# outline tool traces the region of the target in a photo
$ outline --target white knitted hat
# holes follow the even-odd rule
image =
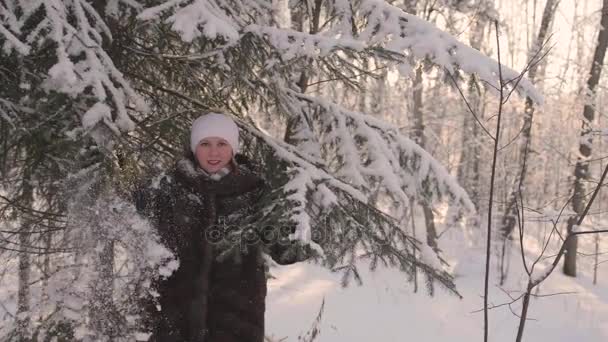
[[[190,140],[192,153],[196,153],[196,148],[202,139],[209,137],[219,137],[225,139],[230,145],[233,151],[233,155],[237,153],[239,148],[239,131],[238,127],[232,119],[227,115],[216,113],[208,113],[197,118],[193,123],[191,129],[191,138]]]

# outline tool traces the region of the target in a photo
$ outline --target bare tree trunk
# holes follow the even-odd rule
[[[592,154],[592,137],[593,133],[592,126],[595,116],[595,93],[599,80],[608,42],[608,0],[603,0],[602,14],[598,39],[586,88],[586,101],[583,110],[583,117],[580,137],[579,150],[579,155],[574,170],[574,190],[572,202],[572,206],[573,210],[576,214],[568,220],[568,233],[573,232],[575,225],[584,209],[585,183],[589,177],[589,165],[588,160]],[[576,277],[577,234],[566,241],[566,252],[563,270],[566,275]]]
[[[504,238],[508,238],[512,232],[515,226],[517,217],[516,211],[518,190],[524,184],[527,171],[527,162],[528,152],[531,141],[531,132],[534,110],[534,104],[531,98],[527,97],[525,103],[524,116],[524,120],[519,148],[518,161],[518,166],[519,174],[517,174],[510,191],[505,213],[503,217],[501,230]],[[538,58],[541,49],[547,37],[549,25],[553,20],[559,1],[560,0],[547,0],[538,34],[536,39],[529,53],[529,61]],[[528,74],[528,78],[531,82],[535,81],[536,76],[540,63],[531,64]]]
[[[9,135],[9,123],[5,120],[0,120],[0,138],[0,154],[0,178],[5,179],[8,173],[9,167],[9,163],[7,162],[9,147],[9,143],[8,139]]]
[[[273,14],[273,18],[277,26],[281,28],[291,28],[291,19],[289,7],[289,0],[272,0]]]
[[[422,81],[422,66],[419,66],[416,70],[415,80],[413,86],[413,92],[414,106],[413,111],[414,119],[413,140],[423,148],[425,148],[426,143],[426,139],[424,135],[425,123],[424,124],[423,101],[422,97],[424,87]],[[436,251],[438,250],[436,229],[434,221],[434,215],[429,203],[425,199],[419,200],[419,205],[422,207],[425,220],[427,237],[426,238],[428,245]]]
[[[386,69],[380,70],[380,75],[375,81],[375,85],[374,90],[371,95],[371,102],[370,113],[375,116],[379,116],[386,117],[384,114],[386,108],[387,102],[387,79],[388,73]]]
[[[16,325],[17,331],[20,341],[25,341],[29,340],[29,331],[28,333],[31,318],[30,307],[30,285],[30,254],[26,249],[30,242],[29,235],[29,227],[25,225],[21,227],[21,231],[19,235],[19,241],[20,245],[18,278],[19,284],[18,289],[17,320]]]
[[[51,254],[46,252],[43,257],[43,261],[42,270],[43,274],[42,283],[42,302],[45,303],[49,300],[49,280],[51,272]],[[50,251],[52,247],[52,240],[53,232],[48,232],[44,233],[43,238],[44,247],[46,251]],[[50,225],[50,220],[46,220],[49,227]]]
[[[29,327],[31,321],[30,302],[30,288],[31,256],[30,251],[32,226],[31,226],[27,217],[23,217],[21,226],[19,230],[19,248],[18,256],[19,260],[18,269],[18,284],[16,326],[16,335],[20,341],[30,341]],[[24,170],[23,178],[21,204],[25,208],[30,208],[33,204],[33,188],[31,184],[31,171],[27,166]]]
[[[595,285],[597,284],[597,280],[599,261],[599,250],[600,238],[600,234],[596,234],[595,237],[595,241],[594,264],[593,280],[593,284]]]
[[[523,333],[525,328],[525,324],[528,311],[530,298],[533,287],[529,284],[523,298],[522,309],[520,317],[520,321],[518,329],[518,333],[516,338],[516,342],[521,342],[521,341],[523,337]]]
[[[302,126],[308,125],[303,115],[294,115],[288,119],[286,130],[284,136],[284,141],[291,144],[296,145],[300,144],[302,139],[296,139],[295,136],[301,132]],[[315,0],[312,8],[308,9],[312,15],[309,30],[310,35],[318,33],[320,22],[320,18],[323,0]],[[304,31],[305,15],[305,11],[299,11],[292,14],[292,21],[296,28],[296,30]],[[310,76],[305,69],[300,74],[297,84],[299,87],[301,93],[305,93],[308,87],[308,83]],[[306,2],[307,7],[310,3]]]
[[[534,101],[528,96],[525,101],[524,115],[524,119],[519,147],[518,160],[518,172],[509,191],[507,202],[501,224],[501,228],[503,248],[501,249],[500,268],[500,285],[504,284],[506,277],[506,261],[508,250],[506,247],[507,241],[513,231],[517,221],[517,207],[519,190],[524,186],[528,163],[528,152],[530,148],[531,140],[531,133],[534,111]],[[540,52],[547,38],[548,30],[553,19],[560,0],[547,0],[544,10],[538,34],[529,52],[529,61],[537,60],[540,55]],[[534,83],[540,63],[533,62],[528,73],[528,79]]]
[[[410,215],[412,231],[412,237],[417,240],[416,233],[415,214],[414,208],[415,204],[413,200],[411,200],[410,203]],[[418,284],[417,271],[417,267],[416,263],[412,263],[412,270],[414,286],[414,293],[418,293]],[[412,254],[415,261],[417,258],[417,253],[416,248],[412,248]],[[406,221],[405,217],[402,221]]]
[[[600,249],[599,251],[600,241],[600,234],[596,234],[594,240],[594,256],[593,279],[593,284],[597,286],[597,280],[599,264],[600,264],[599,257]],[[599,204],[600,203],[599,207],[598,222],[602,222],[601,219],[602,208],[601,203],[607,203],[608,201],[604,200],[603,202],[600,198]],[[602,124],[601,115],[598,119],[598,123],[602,128]],[[604,169],[603,159],[600,163],[600,169]],[[602,152],[603,148],[602,140],[600,140],[600,149]]]
[[[424,131],[425,127],[423,110],[424,106],[423,99],[423,94],[424,88],[422,74],[422,65],[419,65],[416,70],[415,74],[415,78],[413,82],[413,109],[412,107],[414,126],[412,134],[412,138],[420,147],[425,148],[426,142]],[[425,220],[427,240],[427,244],[438,252],[437,235],[434,219],[434,215],[429,203],[424,198],[417,202],[422,207]],[[406,9],[408,13],[416,15],[416,3],[413,1],[405,1]]]
[[[481,133],[480,127],[472,115],[464,115],[463,119],[462,140],[462,150],[458,167],[457,176],[459,183],[463,185],[477,209],[481,207],[479,192],[480,180],[479,171],[481,155],[480,144],[478,140]],[[469,79],[468,86],[469,99],[471,106],[480,120],[483,118],[482,93],[482,88],[472,74]],[[489,22],[485,16],[481,16],[476,22],[471,35],[470,42],[470,46],[480,51],[484,36],[484,31]]]
[[[358,92],[358,111],[364,113],[370,113],[370,99],[371,95],[370,88],[370,76],[366,73],[362,73],[360,77],[359,86],[360,84],[360,89]],[[366,59],[362,61],[362,70],[372,70],[372,64],[370,59]]]

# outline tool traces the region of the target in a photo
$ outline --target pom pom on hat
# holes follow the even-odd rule
[[[239,129],[235,122],[227,115],[216,113],[209,113],[201,116],[194,121],[191,128],[191,138],[190,140],[192,153],[196,153],[196,148],[202,139],[209,137],[219,137],[224,139],[229,143],[232,148],[234,156],[238,152],[239,142]]]

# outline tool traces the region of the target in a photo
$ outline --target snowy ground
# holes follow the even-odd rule
[[[464,244],[462,237],[443,242],[443,247],[451,259],[459,291],[464,296],[461,300],[439,289],[434,298],[429,298],[422,287],[420,293],[413,293],[413,285],[405,283],[404,276],[393,270],[381,269],[371,273],[365,269],[363,286],[352,285],[345,289],[341,288],[339,276],[313,264],[302,264],[273,268],[273,275],[278,277],[270,282],[267,306],[267,333],[278,341],[297,341],[297,336],[308,330],[315,318],[325,297],[325,305],[320,335],[315,341],[347,342],[364,341],[439,341],[466,342],[483,340],[483,312],[475,312],[483,307],[483,291],[484,249],[482,243]],[[608,266],[605,262],[600,268],[597,286],[592,284],[589,270],[583,267],[579,278],[566,277],[557,269],[540,288],[539,295],[569,292],[569,294],[532,298],[529,317],[524,335],[524,341],[608,341]],[[498,286],[496,266],[492,268],[493,273],[490,302],[495,305],[512,301],[503,290],[516,297],[525,286],[525,279],[521,272],[521,256],[511,253],[511,275],[501,290]],[[519,319],[512,313],[507,305],[490,311],[490,341],[515,341]],[[534,242],[529,240],[528,255],[532,256],[538,251]],[[511,306],[515,313],[519,313],[520,302]]]

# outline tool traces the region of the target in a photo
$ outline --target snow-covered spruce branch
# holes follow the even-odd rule
[[[310,56],[315,50],[320,55],[326,55],[327,51],[345,49],[356,51],[373,50],[379,55],[383,52],[389,52],[392,59],[400,55],[398,69],[405,75],[409,77],[413,69],[411,63],[424,58],[445,69],[451,74],[455,73],[458,69],[471,74],[475,74],[483,81],[490,85],[490,89],[500,89],[499,65],[497,61],[460,42],[454,37],[421,18],[404,12],[400,9],[381,0],[362,0],[354,2],[355,13],[344,10],[342,5],[336,18],[344,22],[335,23],[328,31],[312,35],[300,32],[297,41],[287,32],[274,31],[272,36],[267,37],[269,43],[276,48],[289,51],[289,57],[293,56],[294,51],[303,51],[302,55]],[[528,96],[536,102],[542,102],[542,97],[528,80],[522,77],[521,73],[503,65],[501,69],[504,84],[509,85],[523,96]],[[365,26],[359,28],[360,33],[353,36],[348,23],[362,18]],[[322,44],[314,41],[313,37],[306,39],[306,35],[323,37]],[[333,46],[329,44],[328,38],[334,40]],[[292,44],[298,45],[293,48],[288,48]],[[306,45],[309,49],[301,49]]]
[[[178,32],[184,41],[191,41],[198,36],[213,40],[219,37],[234,43],[248,33],[264,38],[278,53],[283,62],[300,57],[319,58],[339,50],[346,51],[370,52],[381,58],[400,56],[398,69],[405,75],[409,75],[412,70],[411,63],[417,60],[426,59],[452,73],[459,70],[476,75],[494,89],[500,89],[499,70],[497,61],[460,42],[454,37],[421,18],[404,12],[399,8],[381,0],[335,1],[327,3],[327,11],[332,14],[332,23],[324,26],[323,31],[313,34],[287,29],[272,27],[263,18],[253,23],[244,13],[257,13],[261,10],[258,3],[253,1],[195,0],[172,1],[144,10],[138,17],[144,20],[160,19],[161,15],[170,15],[166,21],[173,23],[173,29]],[[524,96],[528,96],[536,102],[542,102],[542,97],[527,79],[520,79],[521,73],[502,65],[503,82],[513,87]],[[363,26],[358,28],[357,35],[352,32],[352,22],[363,22]],[[239,4],[239,11],[229,10],[235,3]],[[223,9],[222,15],[218,15],[218,9]],[[194,11],[199,15],[190,15]]]
[[[65,240],[75,251],[57,261],[66,269],[52,275],[48,280],[51,291],[47,299],[40,299],[41,309],[48,307],[58,308],[49,318],[49,324],[40,328],[43,333],[53,328],[51,322],[68,322],[74,328],[74,338],[81,340],[108,340],[127,341],[146,333],[142,331],[141,320],[142,303],[152,302],[151,282],[156,278],[169,276],[179,265],[173,255],[161,242],[148,221],[140,216],[133,204],[126,201],[110,188],[99,183],[104,181],[103,168],[90,168],[85,171],[70,176],[66,184],[70,198],[67,209],[68,221]]]
[[[142,303],[152,301],[150,290],[151,280],[169,275],[178,265],[173,256],[160,242],[158,237],[147,221],[139,216],[133,205],[116,194],[114,189],[99,183],[108,178],[101,175],[105,169],[98,163],[57,181],[62,189],[56,195],[67,207],[61,212],[55,213],[17,207],[12,210],[29,210],[18,214],[19,219],[37,222],[34,227],[40,225],[42,220],[60,220],[62,230],[53,232],[38,229],[32,231],[33,237],[29,241],[42,251],[33,251],[45,264],[29,269],[30,279],[28,297],[28,310],[15,313],[13,300],[21,296],[21,292],[5,274],[17,274],[17,258],[23,255],[21,246],[15,259],[0,247],[0,252],[7,260],[0,271],[0,286],[5,290],[0,298],[0,303],[11,308],[8,313],[0,318],[0,340],[12,340],[24,333],[30,335],[64,337],[69,340],[90,341],[124,341],[141,340],[136,337],[142,334],[141,317]],[[15,331],[13,318],[18,316],[36,317],[36,324],[26,324],[23,332]],[[5,229],[8,223],[0,219],[0,228]],[[46,244],[41,244],[44,236],[49,238]]]
[[[388,195],[395,201],[407,204],[411,197],[421,198],[432,204],[439,200],[444,199],[470,213],[475,211],[474,206],[465,191],[438,161],[417,144],[400,133],[398,128],[386,122],[365,114],[349,110],[326,100],[292,91],[286,90],[295,102],[299,104],[301,110],[314,113],[315,130],[319,144],[326,146],[324,159],[329,161],[328,166],[337,177],[361,189],[364,193],[368,194],[379,186],[386,190]]]
[[[450,204],[465,212],[471,212],[475,209],[466,194],[442,166],[415,143],[399,134],[397,128],[360,113],[352,112],[312,97],[293,92],[294,99],[300,101],[300,106],[320,107],[315,122],[323,122],[317,132],[331,132],[318,139],[325,146],[334,146],[331,151],[309,151],[275,140],[256,129],[242,124],[249,133],[264,141],[273,156],[286,163],[287,174],[281,185],[286,198],[281,208],[296,227],[294,238],[305,244],[310,244],[331,268],[341,269],[357,278],[356,263],[359,259],[370,258],[375,265],[379,260],[388,265],[395,265],[410,271],[415,264],[432,279],[438,280],[448,289],[453,290],[450,276],[441,270],[440,262],[434,252],[424,251],[428,248],[403,232],[397,221],[377,208],[377,204],[370,200],[374,191],[381,189],[396,202],[407,204],[410,197],[421,197],[432,203],[440,199],[447,199]],[[324,160],[339,160],[339,163],[320,161],[315,155],[322,155]],[[422,254],[422,259],[415,259],[412,249]]]
[[[118,134],[122,131],[132,130],[134,126],[127,112],[127,107],[130,103],[140,110],[146,110],[146,105],[143,100],[131,87],[104,48],[104,43],[112,40],[111,29],[89,1],[81,0],[53,1],[49,0],[33,1],[14,1],[10,6],[0,8],[2,23],[0,31],[0,42],[9,50],[13,49],[21,55],[36,55],[50,43],[54,45],[56,59],[45,75],[40,75],[45,79],[41,85],[46,91],[63,93],[71,97],[92,100],[81,115],[81,123],[84,129],[91,129],[98,123],[102,123]],[[142,7],[135,1],[124,1],[112,0],[107,3],[106,11],[117,16],[119,2],[136,9]],[[28,31],[20,31],[26,23],[35,25],[35,29]]]
[[[244,35],[253,34],[265,39],[275,50],[283,63],[297,57],[323,57],[337,50],[373,53],[379,57],[392,59],[401,54],[402,71],[408,69],[406,60],[426,58],[451,72],[458,68],[466,72],[479,74],[480,78],[490,84],[495,84],[497,79],[497,63],[420,18],[408,14],[396,7],[379,0],[364,0],[352,2],[341,0],[326,4],[332,16],[321,32],[314,34],[270,27],[271,7],[256,1],[200,0],[167,1],[160,5],[143,10],[139,2],[112,0],[107,3],[105,15],[119,16],[119,5],[140,12],[139,19],[169,21],[185,42],[196,38],[215,39],[220,38],[237,43]],[[126,108],[132,103],[137,110],[146,109],[145,103],[131,87],[103,48],[104,40],[111,41],[111,29],[104,20],[104,16],[86,0],[71,0],[58,3],[47,1],[16,1],[14,6],[3,7],[1,39],[5,47],[23,54],[34,54],[48,41],[54,42],[56,62],[49,69],[43,85],[45,89],[61,92],[79,98],[91,89],[94,101],[86,105],[80,121],[86,130],[101,122],[115,133],[132,129],[133,125]],[[525,79],[519,83],[518,89],[538,101],[540,97]],[[35,28],[28,32],[21,32],[24,22],[36,19]],[[515,78],[518,73],[503,67],[505,78]],[[364,23],[357,34],[352,33],[352,22]],[[39,19],[32,15],[41,9],[44,15]]]

